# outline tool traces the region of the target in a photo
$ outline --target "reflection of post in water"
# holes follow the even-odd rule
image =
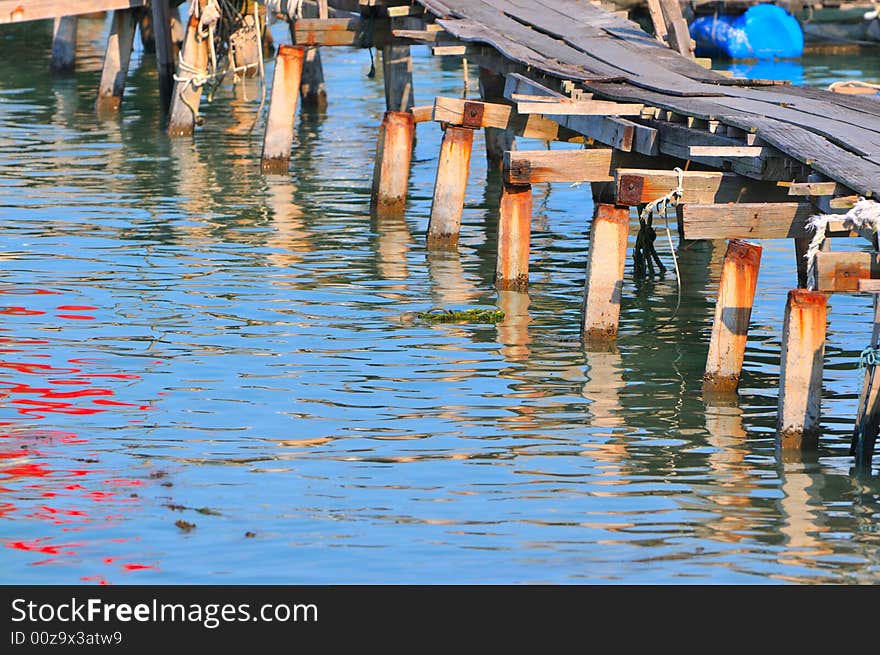
[[[833,550],[827,542],[817,535],[829,531],[829,526],[821,524],[822,503],[820,495],[824,485],[824,478],[818,466],[818,456],[815,452],[785,451],[782,458],[782,469],[780,473],[781,487],[784,496],[779,501],[779,508],[782,519],[780,530],[785,538],[785,548],[778,555],[778,560],[781,564],[811,568],[815,567],[815,558],[831,554]]]
[[[399,280],[401,284],[384,288],[404,291],[409,275],[407,258],[412,242],[412,238],[404,217],[398,216],[373,217],[373,230],[376,235],[375,245],[376,249],[376,260],[378,276],[385,280]],[[383,297],[397,297],[404,299],[397,294],[379,293]]]
[[[466,278],[458,250],[449,250],[441,249],[427,251],[428,272],[432,283],[433,305],[445,308],[451,308],[457,305],[467,305],[479,296],[479,292],[475,284]]]
[[[531,351],[528,345],[531,341],[528,327],[531,322],[529,311],[530,298],[527,292],[499,290],[497,304],[504,313],[504,320],[496,325],[497,339],[502,346],[500,352],[507,362],[526,361],[529,357]]]
[[[205,164],[200,157],[195,141],[176,139],[170,141],[171,160],[176,168],[177,194],[180,200],[180,208],[187,217],[185,224],[178,228],[185,233],[188,238],[194,238],[198,241],[209,239],[212,227],[201,218],[213,210],[215,205],[212,192],[216,187],[216,174],[213,168]]]
[[[585,455],[603,464],[600,477],[618,478],[629,456],[625,440],[619,432],[626,427],[625,413],[620,401],[620,392],[625,386],[622,374],[623,366],[619,349],[614,342],[599,344],[591,344],[584,352],[585,363],[587,367],[586,378],[581,389],[581,395],[590,402],[588,407],[590,426],[608,430],[590,431],[594,439],[584,446],[586,450]],[[600,436],[607,439],[603,442],[599,441]]]
[[[706,441],[713,449],[708,456],[708,464],[713,487],[718,488],[708,497],[714,504],[713,508],[718,517],[704,524],[711,532],[707,537],[728,543],[737,543],[745,539],[754,522],[753,504],[750,494],[757,486],[749,472],[750,465],[744,460],[747,450],[744,446],[747,434],[743,427],[742,410],[734,399],[729,401],[709,403],[705,408]]]
[[[286,178],[273,178],[269,180],[266,192],[266,201],[273,220],[273,228],[267,236],[266,245],[271,251],[267,258],[269,262],[278,267],[289,267],[302,261],[304,253],[313,251],[311,235],[303,218],[302,208],[295,203],[296,186]]]

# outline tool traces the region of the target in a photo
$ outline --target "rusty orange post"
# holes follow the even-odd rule
[[[305,50],[304,48],[284,44],[279,47],[276,60],[272,92],[264,137],[261,161],[261,168],[267,172],[284,172],[288,170],[293,138],[293,129],[300,91],[300,86]]]
[[[412,147],[415,130],[415,119],[411,112],[387,111],[380,126],[374,165],[371,207],[373,214],[380,217],[385,216],[402,215],[404,212],[409,181]]]
[[[474,129],[450,125],[446,127],[441,146],[427,237],[428,247],[456,246],[458,240],[461,218],[463,210],[474,135]]]
[[[495,286],[502,290],[525,290],[528,286],[532,200],[531,185],[514,185],[505,182],[501,194],[498,230],[498,243],[495,279]]]
[[[582,316],[582,338],[586,341],[604,340],[616,337],[618,331],[621,297],[625,265],[630,215],[630,208],[598,203],[591,228],[588,260],[586,270],[585,291]]]
[[[821,399],[821,392],[827,316],[827,294],[801,289],[789,290],[784,316],[780,373],[777,429],[781,447],[786,450],[815,447],[818,435]]]
[[[738,385],[742,369],[751,313],[754,300],[762,250],[761,246],[750,242],[735,239],[730,241],[724,258],[704,379],[704,391],[722,393],[735,391]]]

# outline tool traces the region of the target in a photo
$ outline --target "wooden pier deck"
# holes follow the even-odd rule
[[[681,240],[728,240],[704,379],[705,395],[735,392],[741,373],[761,257],[760,239],[794,239],[796,257],[782,335],[778,427],[782,448],[803,448],[814,442],[818,432],[828,293],[865,291],[880,292],[880,260],[876,235],[880,222],[880,100],[762,80],[731,79],[695,57],[678,0],[648,0],[658,40],[617,11],[583,0],[322,0],[282,3],[292,42],[279,47],[263,144],[262,169],[267,173],[288,173],[295,113],[299,103],[326,106],[328,93],[320,62],[319,47],[375,48],[381,51],[387,111],[379,130],[370,209],[378,218],[405,213],[415,125],[435,122],[444,130],[426,239],[429,248],[456,247],[475,130],[485,129],[488,159],[502,171],[503,187],[500,199],[496,287],[523,291],[528,288],[532,184],[590,182],[595,207],[586,262],[582,331],[584,342],[613,339],[617,333],[631,210],[637,207],[640,227],[635,251],[650,253],[652,214],[674,207]],[[173,70],[168,0],[152,0],[150,13],[156,34],[161,95],[169,100],[169,135],[191,135],[201,123],[199,100],[207,80],[224,76],[209,69],[208,40],[215,37],[200,11],[212,0],[196,0],[179,55],[173,93],[167,92]],[[99,94],[98,113],[119,109],[137,16],[145,16],[139,0],[86,0],[55,4],[57,35],[60,16],[94,10],[98,4],[115,11]],[[480,68],[480,98],[435,98],[431,104],[417,105],[409,47],[425,43],[435,55],[464,58]],[[853,442],[857,467],[869,469],[880,420],[880,377],[875,382],[873,361],[880,361],[880,313],[875,312],[871,349]],[[250,14],[223,18],[236,29],[229,41],[239,71],[263,67],[253,58],[260,35],[256,6]],[[580,150],[524,150],[513,147],[517,137],[583,143]],[[828,237],[866,237],[874,251],[830,252]],[[47,17],[49,2],[25,2],[24,16]],[[0,1],[0,14],[13,4]],[[809,225],[820,215],[821,227]]]

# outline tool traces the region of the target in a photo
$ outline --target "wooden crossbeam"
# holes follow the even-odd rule
[[[415,31],[421,33],[426,25],[418,18],[398,19],[378,18],[342,17],[344,18],[312,19],[299,19],[293,23],[292,36],[295,45],[312,46],[345,46],[366,48],[371,47],[381,47],[389,45],[408,45],[422,41],[395,36],[391,26],[400,28],[399,32]],[[411,24],[401,25],[401,20]]]
[[[778,186],[787,188],[789,196],[835,196],[838,192],[839,186],[836,182],[830,181],[828,182],[810,182],[798,183],[778,182]]]
[[[553,114],[544,117],[555,122],[567,129],[624,152],[636,152],[647,155],[659,155],[656,130],[616,116],[582,116]],[[517,73],[512,73],[507,76],[504,93],[505,98],[513,101],[518,94],[551,98],[555,100],[566,99],[563,95],[537,82]]]
[[[880,279],[880,254],[865,252],[818,252],[816,259],[817,286],[819,291],[834,292],[852,292],[861,290],[860,281]]]
[[[525,101],[516,103],[517,112],[521,114],[566,115],[598,115],[602,116],[629,115],[640,116],[644,105],[631,103],[618,103],[610,101],[588,100],[548,99],[543,101]]]
[[[457,98],[436,97],[433,111],[433,120],[450,124],[473,127],[509,129],[520,136],[548,141],[574,141],[582,139],[580,135],[561,127],[555,122],[537,115],[522,116],[516,112],[514,108],[506,104],[464,100]],[[465,108],[466,104],[470,107],[481,109],[482,113],[475,124],[465,120]]]
[[[769,203],[684,204],[680,206],[680,218],[683,237],[687,239],[757,239],[802,238],[813,235],[807,229],[807,221],[817,210],[809,203],[778,203]],[[858,236],[858,233],[847,231],[842,220],[829,223],[828,232],[837,236]]]
[[[78,0],[74,2],[59,2],[55,0],[0,0],[0,25],[10,23],[50,19],[60,17],[131,8],[142,7],[147,4],[146,0]]]
[[[690,157],[706,157],[729,158],[748,158],[761,157],[765,155],[767,151],[762,147],[758,146],[750,146],[730,145],[726,146],[704,145],[691,145],[688,152]]]
[[[503,166],[504,180],[510,184],[521,185],[545,182],[605,182],[613,180],[612,168],[613,152],[610,148],[594,148],[596,149],[566,150],[508,151],[504,153]]]
[[[680,202],[705,204],[739,202],[783,202],[787,199],[786,190],[769,183],[748,179],[734,173],[726,173],[710,171],[687,171],[682,174],[682,187],[684,192]],[[666,170],[636,169],[619,168],[615,171],[616,187],[616,203],[620,205],[635,206],[653,201],[667,194],[677,187],[679,178],[677,172]]]

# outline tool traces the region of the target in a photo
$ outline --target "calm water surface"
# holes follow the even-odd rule
[[[384,107],[381,79],[367,79],[368,52],[327,49],[323,54],[331,104],[326,117],[307,113],[298,120],[290,176],[259,175],[261,125],[249,135],[259,102],[258,85],[220,91],[197,138],[171,141],[159,131],[153,60],[137,50],[120,120],[99,123],[92,111],[101,58],[103,24],[83,22],[78,73],[61,79],[47,76],[49,37],[45,28],[0,30],[0,348],[0,558],[3,583],[680,582],[880,582],[880,484],[851,477],[848,444],[861,378],[855,363],[870,334],[869,297],[843,294],[832,298],[824,386],[824,433],[819,452],[780,460],[773,445],[784,295],[795,283],[793,248],[787,241],[766,241],[739,402],[707,406],[700,389],[723,246],[681,252],[682,308],[670,321],[677,293],[674,278],[635,285],[628,264],[619,342],[613,349],[584,351],[577,341],[591,200],[588,186],[536,186],[530,294],[496,293],[492,285],[499,186],[476,146],[458,252],[428,253],[423,245],[441,131],[435,124],[420,125],[406,220],[372,221],[368,211],[374,140]],[[802,65],[778,64],[777,75],[820,86],[841,78],[877,79],[880,59],[874,56],[806,58]],[[463,92],[461,68],[414,49],[417,103]],[[508,316],[502,324],[430,326],[400,316],[434,307],[504,309]]]

